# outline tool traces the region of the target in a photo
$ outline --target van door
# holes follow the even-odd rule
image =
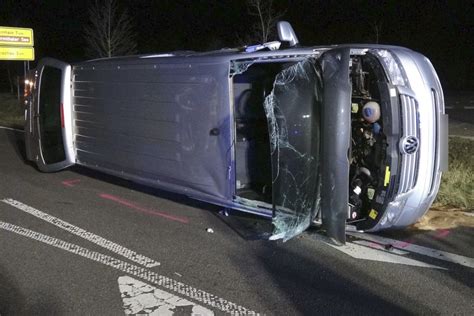
[[[317,62],[312,58],[308,58],[285,69],[276,76],[271,94],[265,100],[264,105],[268,123],[271,149],[272,171],[272,197],[274,214],[272,222],[275,228],[273,234],[270,239],[281,239],[285,241],[299,234],[309,227],[319,210],[320,192],[320,148],[321,128],[322,86],[321,70]]]
[[[38,167],[41,171],[48,172],[54,172],[65,168],[73,164],[75,160],[73,151],[72,140],[71,97],[70,90],[71,66],[63,62],[53,59],[47,58],[40,61],[36,70],[35,76],[37,77],[36,86],[36,92],[32,104],[32,113],[29,117],[32,123],[32,131],[26,135],[34,140],[31,143],[32,156]]]

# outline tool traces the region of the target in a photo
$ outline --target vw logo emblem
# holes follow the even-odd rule
[[[413,136],[408,136],[403,139],[402,140],[400,144],[400,151],[404,154],[411,154],[416,153],[419,147],[419,141],[417,137]]]

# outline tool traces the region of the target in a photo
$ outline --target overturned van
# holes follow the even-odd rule
[[[344,243],[346,225],[352,225],[363,232],[410,225],[426,212],[438,191],[441,173],[447,164],[447,126],[442,89],[435,71],[427,58],[406,48],[376,45],[344,45],[325,47],[298,47],[290,40],[287,49],[264,45],[245,50],[231,49],[202,53],[182,51],[164,54],[93,60],[71,65],[54,59],[42,59],[33,74],[34,87],[27,106],[26,137],[27,157],[36,163],[41,171],[52,172],[77,164],[151,186],[230,208],[272,218],[275,229],[271,239],[290,239],[314,223],[321,225],[335,243]]]

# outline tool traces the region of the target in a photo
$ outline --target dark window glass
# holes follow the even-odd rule
[[[63,161],[65,160],[65,155],[62,135],[61,120],[60,105],[61,101],[60,97],[61,91],[61,83],[62,71],[56,68],[45,66],[43,70],[41,79],[39,113],[40,112],[39,124],[40,128],[40,139],[42,154],[44,160],[46,164],[51,164]]]

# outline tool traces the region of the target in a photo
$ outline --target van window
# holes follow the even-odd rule
[[[66,160],[62,136],[60,104],[61,98],[62,70],[48,66],[44,66],[42,74],[40,88],[39,111],[40,116],[39,121],[41,151],[45,164],[52,164]]]

